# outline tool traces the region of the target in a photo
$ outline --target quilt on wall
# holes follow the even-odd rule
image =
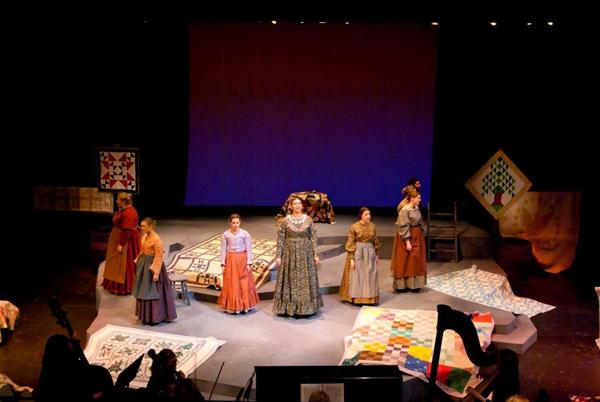
[[[542,303],[535,300],[516,296],[513,292],[507,278],[502,275],[484,271],[474,266],[470,268],[427,278],[427,287],[451,296],[518,314],[524,314],[530,317],[549,311],[556,307]]]
[[[344,338],[345,349],[341,364],[346,365],[369,364],[378,364],[397,365],[401,371],[427,381],[429,374],[436,334],[437,311],[421,310],[400,310],[365,306],[360,310],[350,335]],[[480,381],[477,377],[479,369],[468,359],[461,337],[453,331],[446,330],[443,337],[438,373],[437,385],[447,393],[457,397],[464,397],[467,386],[475,387]],[[478,333],[481,347],[485,349],[490,345],[494,324],[493,318],[490,313],[479,313],[472,316],[472,320]]]
[[[152,359],[146,355],[149,349],[154,349],[157,353],[166,348],[171,349],[177,355],[178,363],[177,368],[184,372],[187,376],[214,354],[225,342],[212,337],[202,338],[163,333],[113,325],[109,324],[93,334],[87,344],[84,352],[90,364],[98,365],[106,368],[110,373],[114,382],[122,371],[137,359],[140,355],[145,354],[135,379],[129,385],[133,388],[145,387],[151,375],[150,368],[152,364]]]
[[[139,168],[138,164],[139,160],[138,150],[134,149],[98,149],[98,175],[99,189],[103,191],[121,191],[139,193]]]
[[[480,170],[467,181],[466,185],[467,189],[471,192],[494,218],[498,219],[508,207],[518,200],[521,196],[529,190],[531,183],[528,179],[503,151],[499,149],[486,163]]]
[[[33,206],[35,210],[72,211],[83,212],[106,213],[113,213],[114,204],[113,197],[113,193],[101,192],[96,188],[88,187],[66,187],[44,186],[36,186],[34,189],[34,199]]]
[[[220,290],[222,283],[222,270],[220,258],[221,234],[217,234],[206,240],[190,247],[177,253],[167,268],[167,271],[187,276],[189,285],[191,291],[195,287],[211,287]],[[255,282],[257,288],[267,281],[269,275],[271,270],[275,265],[276,251],[277,244],[275,240],[258,238],[252,238],[252,247],[253,259],[252,270]]]

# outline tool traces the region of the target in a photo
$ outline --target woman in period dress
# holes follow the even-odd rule
[[[302,212],[303,205],[301,198],[293,198],[292,203],[292,214],[286,216],[279,225],[278,231],[276,263],[278,266],[274,297],[273,312],[278,315],[301,316],[312,315],[320,311],[323,303],[319,290],[317,267],[319,259],[317,251],[317,235],[312,219]]]
[[[136,299],[136,314],[139,320],[145,324],[154,325],[164,321],[172,321],[177,317],[173,293],[163,259],[164,250],[162,242],[159,236],[154,230],[156,222],[153,218],[144,218],[141,224],[143,234],[141,244],[141,251],[136,260],[137,267],[136,278],[133,293]]]
[[[421,187],[421,183],[419,179],[415,177],[411,177],[408,181],[406,187],[404,187],[401,191],[402,196],[403,194],[403,198],[397,207],[397,213],[400,213],[400,210],[408,203],[407,194],[410,189],[413,189],[419,191],[420,187]]]
[[[417,291],[426,285],[427,267],[426,259],[425,230],[422,217],[419,208],[419,204],[421,200],[421,194],[414,188],[408,188],[406,195],[408,203],[400,210],[396,224],[397,228],[397,232],[394,241],[391,262],[391,269],[394,280],[393,282],[394,290],[399,291],[409,290]]]
[[[359,221],[355,223],[351,226],[345,246],[347,255],[340,287],[340,297],[345,301],[355,304],[377,304],[379,301],[379,285],[377,269],[377,265],[379,261],[378,255],[380,247],[380,243],[376,235],[376,227],[371,221],[371,214],[368,208],[363,207],[359,211]]]
[[[104,272],[104,279],[102,285],[108,292],[120,295],[127,295],[131,293],[132,288],[135,276],[135,265],[134,260],[139,253],[140,247],[140,234],[138,228],[138,214],[132,203],[132,195],[129,193],[119,193],[117,197],[117,204],[119,211],[112,216],[113,227],[108,240],[106,258]]]
[[[230,228],[221,235],[221,264],[223,271],[223,283],[221,292],[217,303],[224,308],[226,312],[233,313],[247,312],[255,307],[259,300],[255,286],[254,277],[252,271],[252,240],[250,234],[246,231],[240,228],[241,219],[238,214],[232,214],[229,218],[229,224]]]

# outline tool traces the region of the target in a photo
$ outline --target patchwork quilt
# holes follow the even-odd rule
[[[519,199],[522,195],[528,191],[532,184],[529,180],[523,173],[502,150],[499,150],[481,167],[479,171],[470,178],[465,185],[469,190],[480,202],[493,217],[497,219],[503,214],[506,209]]]
[[[217,349],[226,342],[212,337],[203,338],[184,336],[113,325],[109,324],[92,335],[84,351],[89,363],[105,367],[109,371],[115,383],[119,374],[141,355],[146,353],[135,380],[130,383],[130,387],[134,388],[145,387],[150,378],[152,361],[147,355],[148,349],[154,349],[157,353],[166,348],[173,350],[178,359],[178,369],[184,372],[187,376],[217,351]]]
[[[429,375],[431,362],[436,335],[437,311],[421,310],[400,310],[365,306],[360,310],[350,336],[344,337],[345,349],[341,365],[374,364],[398,365],[401,371],[427,381]],[[460,336],[453,331],[447,330],[444,334],[438,372],[437,385],[447,393],[457,397],[464,397],[467,386],[475,387],[480,381],[477,376],[478,368],[468,358]],[[485,349],[489,346],[494,325],[493,318],[490,313],[476,313],[472,315],[472,320],[477,330],[481,346]]]
[[[186,275],[188,279],[188,283],[192,292],[195,286],[205,288],[210,287],[220,290],[222,285],[222,271],[220,258],[221,234],[217,234],[202,242],[192,246],[177,253],[172,261],[167,268],[168,272]],[[253,260],[252,269],[256,287],[260,287],[263,283],[267,282],[270,271],[275,266],[276,250],[277,245],[276,240],[257,238],[252,238],[252,244]]]
[[[470,268],[427,278],[427,286],[432,289],[462,299],[492,307],[512,312],[515,314],[524,314],[530,317],[549,311],[556,307],[542,303],[532,299],[515,296],[511,288],[510,284],[505,276],[481,270],[474,266]]]

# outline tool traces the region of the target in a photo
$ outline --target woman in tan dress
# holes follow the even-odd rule
[[[355,223],[351,226],[345,246],[347,255],[340,287],[340,297],[345,301],[355,304],[377,304],[379,301],[379,284],[377,271],[378,257],[380,247],[380,243],[376,235],[376,227],[371,221],[371,214],[368,208],[363,207],[359,211],[359,221]]]
[[[397,226],[397,232],[394,241],[391,262],[391,269],[394,280],[393,286],[395,291],[402,291],[408,289],[417,291],[426,285],[427,268],[426,261],[425,230],[419,208],[419,204],[421,200],[421,194],[414,188],[408,188],[406,195],[408,203],[400,210],[396,224]]]

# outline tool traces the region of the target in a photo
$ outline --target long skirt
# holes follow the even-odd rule
[[[323,303],[319,288],[318,275],[310,240],[306,238],[291,238],[285,240],[281,265],[277,271],[277,277],[274,294],[273,313],[280,315],[298,315],[302,316],[315,314],[323,307]]]
[[[138,258],[136,279],[132,294],[136,297],[136,314],[139,320],[146,324],[154,325],[163,321],[173,321],[177,316],[174,300],[173,291],[170,285],[167,272],[164,263],[161,267],[161,271],[157,282],[153,282],[153,274],[150,268],[154,259],[154,255],[142,255]]]
[[[412,250],[407,252],[405,240],[404,241],[397,232],[394,242],[391,261],[391,269],[394,280],[394,290],[413,289],[424,288],[426,284],[427,268],[426,249],[425,240],[422,229],[419,226],[411,227],[411,241]]]
[[[119,295],[127,295],[131,293],[135,275],[136,268],[134,260],[140,251],[140,236],[138,230],[133,230],[127,242],[123,247],[122,253],[117,252],[121,230],[114,226],[110,234],[107,246],[107,250],[103,281],[102,285],[108,292]]]
[[[361,242],[356,242],[356,250],[354,255],[355,265],[354,269],[351,268],[351,258],[347,256],[345,264],[339,293],[342,300],[356,304],[377,304],[379,301],[379,285],[376,261],[376,253],[373,244],[369,242],[365,243]]]
[[[217,303],[230,312],[236,312],[246,311],[252,309],[259,301],[252,272],[247,269],[247,252],[227,252],[225,260],[225,265],[223,273],[223,283],[221,292]]]

